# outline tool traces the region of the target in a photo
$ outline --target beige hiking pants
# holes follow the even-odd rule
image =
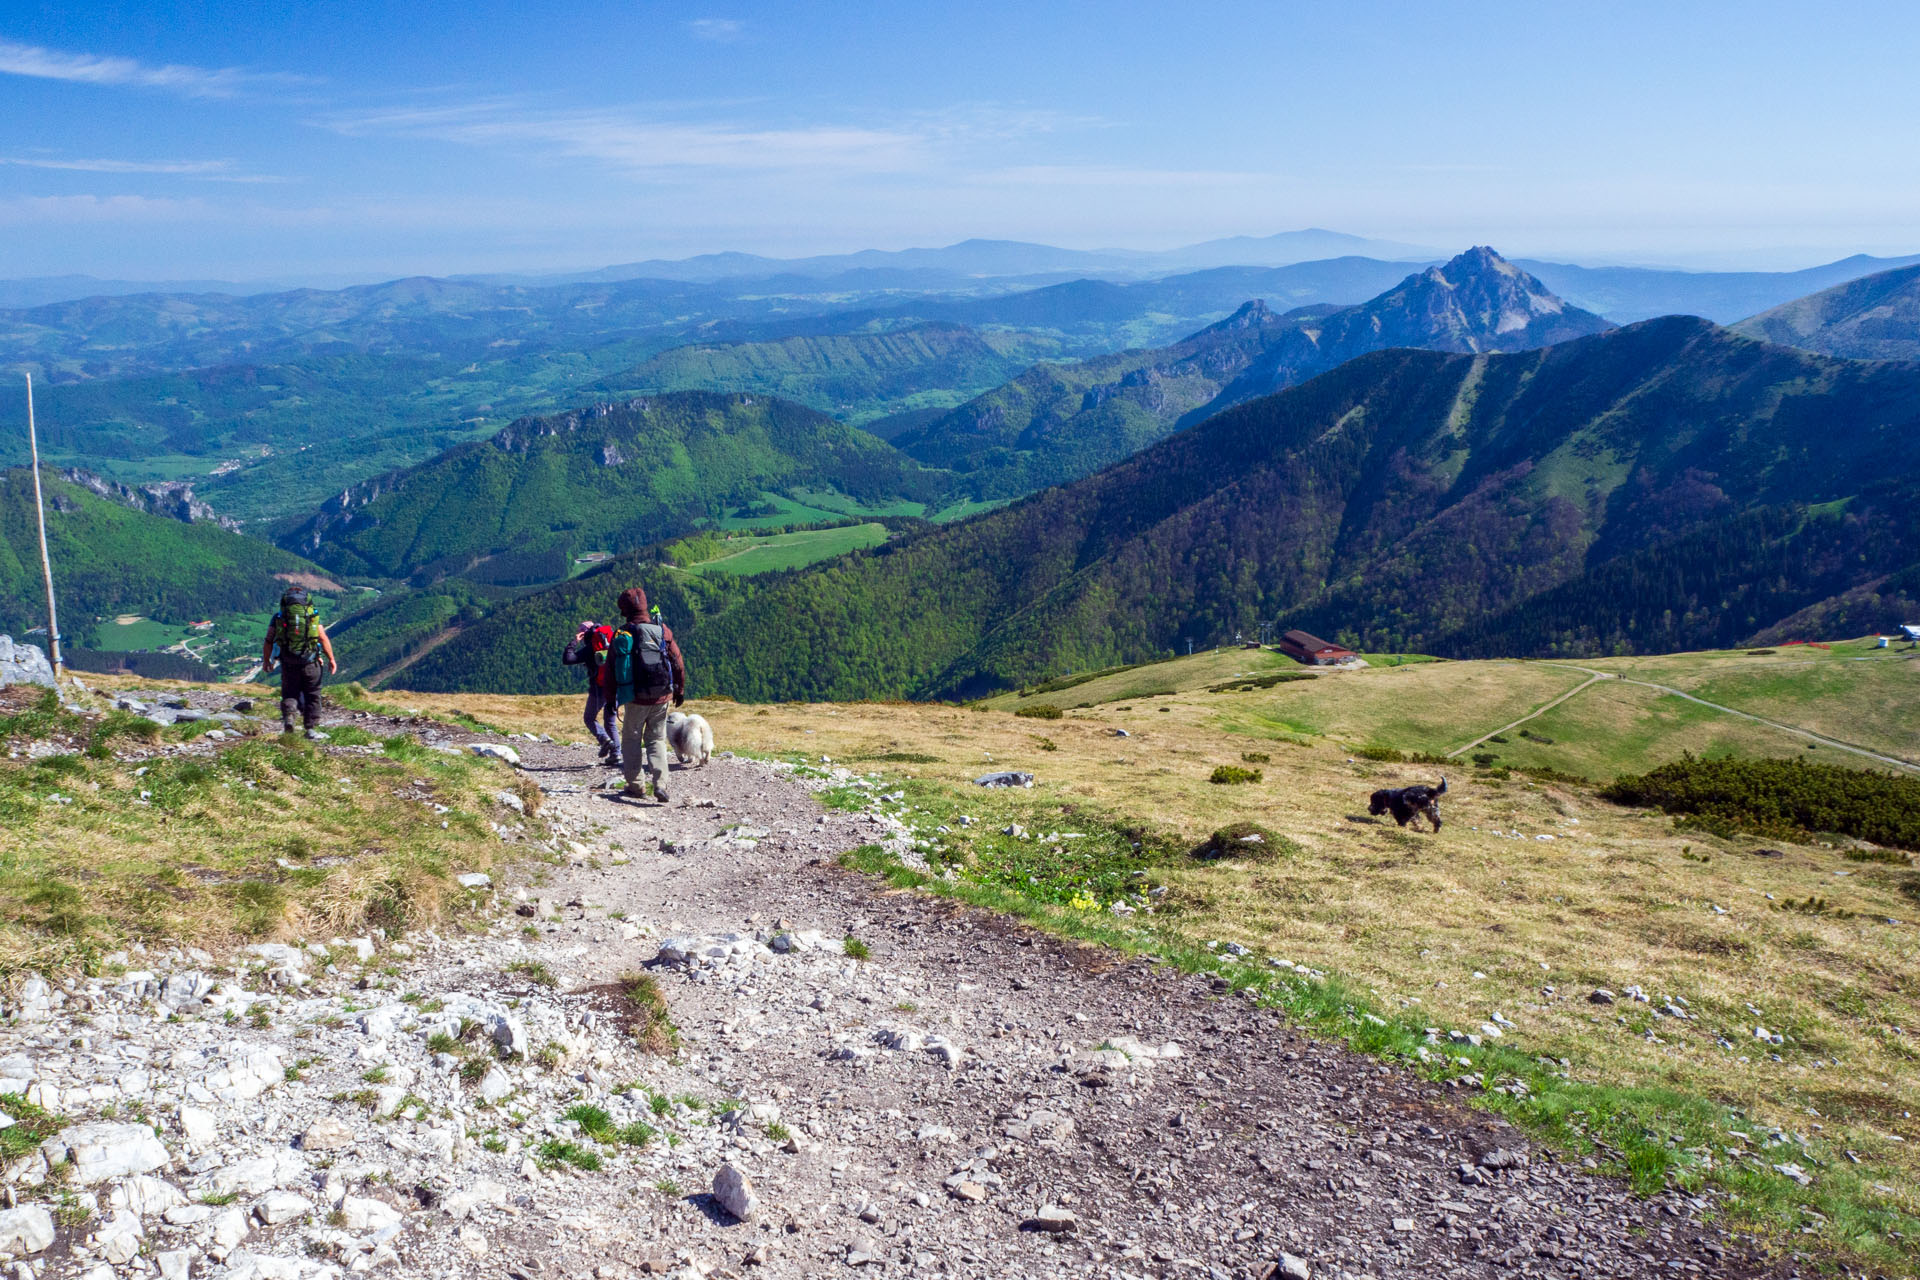
[[[637,703],[622,705],[620,742],[622,771],[628,783],[635,783],[644,767],[649,780],[658,783],[668,772],[669,752],[666,736],[666,722],[671,704],[652,705]]]

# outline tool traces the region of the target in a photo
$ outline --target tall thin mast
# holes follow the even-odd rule
[[[54,589],[51,573],[34,418],[31,375],[30,371],[25,372],[30,452],[40,547],[47,606],[49,654],[56,679],[62,674],[62,660]]]

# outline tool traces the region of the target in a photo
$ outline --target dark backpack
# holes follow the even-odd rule
[[[662,625],[648,622],[634,622],[622,627],[614,636],[608,652],[606,667],[611,694],[616,704],[654,700],[666,697],[673,692],[673,675],[671,663],[665,649],[665,630]]]
[[[282,652],[305,660],[312,657],[319,649],[320,625],[310,600],[303,593],[284,595],[280,605],[278,639]]]

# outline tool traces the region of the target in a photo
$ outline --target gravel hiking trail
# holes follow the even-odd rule
[[[494,832],[546,855],[471,891],[497,905],[470,931],[252,946],[229,960],[189,950],[133,947],[100,977],[31,978],[11,992],[0,1030],[0,1088],[63,1116],[64,1131],[0,1167],[0,1260],[13,1280],[328,1280],[351,1275],[530,1279],[885,1276],[1199,1278],[1787,1276],[1791,1271],[1716,1225],[1712,1201],[1671,1192],[1648,1198],[1550,1153],[1439,1087],[1290,1029],[1276,1014],[1149,959],[1063,941],[949,900],[888,888],[837,863],[847,849],[905,842],[896,818],[822,808],[793,766],[727,757],[669,776],[670,804],[617,798],[589,749],[334,711],[329,719],[454,750],[511,748],[544,795],[537,815],[511,790],[499,793]],[[627,993],[649,974],[678,1033],[672,1052],[648,1052],[632,1032],[647,1019]],[[159,749],[191,755],[220,749],[205,739]],[[324,743],[326,752],[379,752],[376,746]]]
[[[660,1203],[632,1238],[738,1269],[750,1256],[767,1276],[819,1276],[849,1264],[957,1276],[1325,1276],[1766,1274],[1771,1268],[1700,1220],[1708,1202],[1672,1194],[1645,1199],[1535,1148],[1501,1119],[1453,1103],[1443,1090],[1291,1031],[1277,1017],[1151,961],[1069,943],[940,899],[889,890],[836,866],[836,854],[888,835],[876,816],[824,811],[791,774],[725,757],[670,776],[670,805],[616,799],[602,789],[606,771],[579,769],[585,748],[531,747],[521,755],[555,807],[634,860],[626,866],[571,866],[542,891],[562,914],[546,938],[587,947],[579,980],[590,987],[647,964],[660,976],[689,1067],[721,1092],[778,1110],[788,1144],[741,1135],[728,1158],[752,1179],[761,1204],[752,1223],[734,1224],[695,1198]],[[742,940],[814,933],[830,943],[757,963],[738,954]],[[710,949],[709,963],[660,961],[659,937]],[[602,922],[611,911],[644,934],[624,943]],[[849,960],[833,943],[848,936],[868,945],[866,960]],[[688,1188],[704,1192],[712,1170],[692,1170]]]

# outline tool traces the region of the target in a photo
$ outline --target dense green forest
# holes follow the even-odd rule
[[[1920,422],[1920,368],[1835,361],[1748,340],[1704,321],[1671,317],[1530,353],[1478,356],[1394,350],[1363,357],[1296,389],[1232,409],[1089,478],[956,525],[906,533],[873,550],[686,600],[679,627],[706,689],[754,699],[963,695],[1219,641],[1271,618],[1374,648],[1469,653],[1548,653],[1724,643],[1909,570],[1914,543],[1900,527],[1911,504],[1882,477],[1910,473],[1907,444]],[[520,652],[516,621],[543,616],[540,592],[476,626],[463,640],[464,674],[444,662],[421,672],[446,686],[525,688],[494,647]]]
[[[188,523],[121,505],[43,470],[49,547],[64,631],[76,642],[86,641],[99,618],[132,612],[174,622],[267,609],[276,602],[284,584],[274,574],[317,571],[315,566],[297,555],[207,522]],[[45,622],[31,471],[20,467],[0,474],[0,630],[14,633]]]
[[[463,446],[409,471],[359,485],[325,504],[319,514],[281,541],[342,572],[427,581],[477,570],[485,558],[637,548],[680,534],[758,501],[767,488],[815,488],[874,503],[937,497],[945,482],[872,436],[811,409],[769,397],[680,392],[517,422],[487,441]],[[527,580],[520,569],[498,581]]]

